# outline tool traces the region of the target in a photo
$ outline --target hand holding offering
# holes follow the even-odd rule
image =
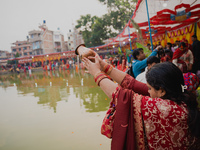
[[[75,53],[75,54],[80,56],[80,59],[83,59],[84,57],[88,58],[90,56],[95,57],[95,53],[96,54],[92,49],[86,48],[84,44],[81,44],[76,48]],[[93,62],[94,62],[94,59],[89,59]]]

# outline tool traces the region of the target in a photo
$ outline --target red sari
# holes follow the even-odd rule
[[[179,47],[177,50],[176,48],[176,50],[173,54],[172,60],[177,59],[177,63],[182,64],[182,67],[180,68],[183,73],[186,73],[187,71],[187,67],[186,62],[182,61],[184,60],[179,59],[184,53],[188,51],[188,48],[185,49],[187,50],[182,51],[182,49],[181,51]]]
[[[113,103],[115,104],[116,108],[112,136],[111,150],[118,150],[149,149],[196,149],[200,148],[200,143],[198,143],[196,138],[190,136],[188,132],[187,117],[188,112],[185,104],[179,105],[174,102],[170,100],[166,100],[159,98],[155,98],[153,99],[148,96],[142,96],[147,95],[148,91],[147,85],[137,81],[129,75],[126,75],[119,88],[113,93]]]

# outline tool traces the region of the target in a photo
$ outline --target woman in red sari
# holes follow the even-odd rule
[[[178,48],[173,54],[172,61],[175,65],[179,67],[183,73],[185,73],[192,70],[193,60],[193,55],[191,51],[191,50],[188,49],[188,44],[185,42],[188,40],[183,40],[183,42],[181,42]]]
[[[200,134],[200,113],[197,107],[196,96],[192,95],[186,91],[186,87],[184,85],[184,81],[182,73],[175,65],[169,62],[166,62],[154,65],[146,74],[147,81],[147,85],[136,80],[127,74],[117,69],[116,69],[102,61],[96,53],[95,60],[95,64],[86,58],[83,58],[84,63],[90,74],[94,76],[96,82],[109,98],[111,98],[110,108],[111,112],[106,119],[112,118],[109,130],[105,127],[102,132],[105,135],[112,138],[111,149],[116,150],[150,149],[200,149],[200,140],[199,142]],[[120,85],[118,85],[106,77],[108,75]],[[111,131],[110,134],[106,131]]]

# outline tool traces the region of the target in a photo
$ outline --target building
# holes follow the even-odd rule
[[[0,50],[0,60],[2,60],[6,59],[11,58],[11,53],[7,52],[9,51]]]
[[[34,55],[49,54],[49,53],[62,52],[67,50],[67,49],[64,42],[64,37],[61,33],[59,29],[57,30],[59,31],[52,31],[47,28],[45,20],[44,20],[42,25],[39,26],[40,30],[33,30],[29,32],[30,39],[30,43],[31,42]]]
[[[67,48],[65,44],[64,37],[60,32],[58,28],[58,31],[54,31],[53,34],[54,48],[54,52],[60,52],[67,51]]]
[[[69,51],[68,42],[69,41],[65,41],[64,43],[66,48],[66,51]]]
[[[68,45],[69,51],[73,50],[75,46],[74,45],[73,34],[70,29],[68,34],[67,32],[68,42],[67,41]]]
[[[27,40],[28,41],[17,41],[14,43],[11,44],[14,46],[11,46],[12,57],[13,57],[18,53],[20,57],[28,56],[33,55],[32,47],[31,43]]]
[[[74,26],[73,29],[73,33],[70,29],[69,32],[67,35],[68,37],[68,46],[69,50],[74,51],[78,45],[85,43],[84,42],[81,32],[80,32],[78,28],[77,30]]]
[[[33,30],[29,32],[30,38],[30,42],[32,47],[33,53],[33,55],[36,55],[43,54],[42,42],[42,38],[41,34],[43,34],[42,31],[37,30]]]

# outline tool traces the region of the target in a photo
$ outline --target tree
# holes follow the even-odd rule
[[[110,21],[110,25],[114,27],[113,28],[119,32],[123,29],[125,25],[131,17],[133,12],[135,8],[136,2],[139,0],[99,0],[102,4],[107,5],[108,10],[108,14],[107,17],[108,17]]]
[[[18,52],[17,52],[15,56],[15,58],[19,57],[20,56]]]
[[[9,60],[8,59],[7,64],[18,64],[18,60]],[[16,58],[20,56],[18,52],[13,56]]]
[[[81,17],[77,22],[76,28],[80,28],[81,30],[82,35],[85,42],[85,45],[88,47],[96,46],[104,44],[103,43],[103,39],[107,38],[106,37],[106,27],[104,23],[103,19],[96,16],[91,17],[91,15],[89,14],[85,16],[81,16]]]
[[[89,47],[96,46],[104,44],[103,40],[107,39],[110,37],[114,37],[120,33],[129,19],[130,19],[135,8],[135,2],[138,0],[98,0],[105,5],[107,5],[108,11],[108,13],[99,18],[100,17],[94,16],[92,17],[89,13],[85,16],[81,16],[81,17],[77,22],[76,29],[80,28],[86,46]]]

